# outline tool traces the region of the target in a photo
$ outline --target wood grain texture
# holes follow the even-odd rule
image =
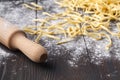
[[[28,10],[24,7],[21,5],[24,3],[23,0],[18,0],[20,1],[4,1],[0,2],[0,7],[1,5],[0,12],[1,12],[0,16],[6,19],[12,23],[17,25],[21,28],[27,25],[31,24],[35,25],[36,24],[31,22],[33,21],[31,21],[34,17],[35,19],[35,11]],[[14,52],[12,52],[8,49],[2,45],[0,45],[0,50],[1,48],[0,52],[2,51],[3,53],[11,55],[10,56],[9,58],[5,57],[4,58],[3,62],[2,60],[1,63],[0,70],[1,70],[0,74],[1,78],[1,80],[16,79],[17,77],[18,76],[14,77],[15,73],[16,75],[16,71],[19,67],[19,64],[22,64],[20,62],[18,65],[18,62],[21,60],[18,60],[20,56],[18,58],[17,56],[18,52],[19,54],[23,54],[22,53],[18,51]],[[1,56],[2,58],[2,55]],[[6,62],[7,61],[9,62]]]
[[[81,37],[80,40],[81,41],[77,40],[77,41],[82,43],[83,48],[84,49],[79,52],[83,55],[82,56],[77,63],[78,67],[71,67],[68,63],[68,61],[71,57],[70,53],[73,54],[71,53],[75,50],[74,49],[70,50],[66,50],[68,49],[64,46],[58,46],[49,42],[49,41],[42,39],[40,42],[42,45],[46,47],[49,52],[48,59],[46,63],[39,64],[31,62],[30,60],[19,51],[11,51],[1,44],[0,45],[0,53],[4,52],[9,54],[12,55],[8,57],[4,57],[0,55],[0,79],[3,80],[119,80],[120,78],[120,61],[114,58],[114,56],[113,55],[116,50],[114,47],[110,52],[111,54],[111,58],[105,58],[101,60],[101,64],[99,65],[93,64],[95,63],[91,61],[95,58],[92,57],[95,51],[96,46],[94,41],[85,37]],[[34,18],[41,18],[41,12],[33,11],[26,9],[22,7],[22,3],[27,2],[32,0],[23,0],[25,1],[21,0],[21,1],[14,2],[16,1],[8,2],[0,2],[0,7],[2,4],[2,8],[0,8],[0,16],[15,24],[16,24],[19,26],[23,26],[31,24],[31,23],[30,19],[31,20]],[[43,11],[49,11],[47,12],[55,11],[55,7],[52,8],[51,5],[47,5],[45,4],[49,2],[46,0],[40,0],[43,2],[36,2],[37,0],[35,2],[39,4],[48,7]],[[31,39],[33,39],[32,35],[28,37]],[[40,25],[37,23],[32,23],[33,24]],[[60,54],[57,53],[62,53]],[[56,55],[53,54],[58,54]],[[22,14],[22,18],[21,16]]]

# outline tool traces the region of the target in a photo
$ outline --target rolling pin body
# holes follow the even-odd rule
[[[9,22],[1,18],[0,19],[0,43],[1,43],[7,47],[11,49],[18,49],[23,52],[26,56],[32,60],[32,61],[40,63],[38,62],[44,62],[46,60],[47,56],[47,52],[45,48],[38,44],[30,40],[25,37],[25,33],[17,27]]]

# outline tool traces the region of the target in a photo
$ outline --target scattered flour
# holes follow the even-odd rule
[[[120,59],[120,51],[119,46],[120,48],[120,42],[119,42],[120,40],[115,38],[111,38],[113,39],[113,46],[109,49],[111,50],[106,50],[105,47],[108,43],[107,39],[105,39],[98,41],[95,40],[86,36],[85,37],[81,36],[82,37],[79,37],[73,41],[63,44],[58,46],[59,45],[54,45],[55,43],[54,39],[53,42],[45,38],[46,39],[42,39],[45,40],[45,45],[43,45],[50,48],[55,48],[54,53],[50,53],[53,51],[47,50],[50,51],[49,54],[53,54],[54,56],[59,55],[59,56],[64,54],[66,53],[66,49],[69,53],[66,54],[69,54],[70,58],[68,60],[67,58],[68,65],[69,63],[71,67],[78,67],[80,60],[84,60],[85,62],[85,60],[97,65],[100,65],[101,64],[103,60],[108,59],[114,56],[116,59]],[[58,13],[63,11],[63,9],[61,9],[56,5],[55,5],[53,1],[55,0],[41,0],[38,4],[42,5],[44,9],[43,11],[45,11],[49,13]],[[113,30],[115,32],[118,30],[115,28],[114,27],[116,27],[115,22],[111,22],[111,24],[109,25],[113,26]],[[45,18],[42,16],[42,12],[41,11],[37,13],[38,17],[39,18]],[[61,47],[63,47],[64,45],[65,50],[63,50],[63,52],[58,51],[61,50]],[[86,56],[88,57],[84,59],[85,56]],[[54,46],[54,47],[52,46],[53,44]],[[54,23],[53,21],[52,23]],[[82,57],[83,59],[81,59]]]
[[[49,55],[53,56],[58,57],[62,55],[64,55],[63,56],[67,54],[69,58],[66,59],[66,62],[72,67],[78,67],[80,62],[84,61],[83,66],[85,62],[88,61],[94,64],[98,64],[97,65],[101,64],[103,59],[107,59],[113,57],[114,57],[119,60],[120,60],[120,40],[116,38],[113,38],[113,45],[108,52],[105,48],[105,47],[108,42],[106,39],[105,39],[98,41],[95,40],[91,38],[84,36],[86,37],[81,36],[72,41],[61,45],[57,45],[55,44],[56,42],[57,41],[53,40],[43,37],[40,41],[40,42],[43,46],[47,48]],[[0,16],[5,18],[13,23],[14,23],[20,26],[33,25],[34,25],[31,20],[35,18],[35,12],[31,10],[25,8],[20,5],[17,7],[13,6],[11,2],[4,2],[0,3]],[[53,0],[40,0],[42,1],[38,3],[44,7],[44,11],[52,13],[57,13],[61,11],[62,11],[58,6],[54,5],[54,4]],[[10,56],[10,53],[0,47],[0,61],[3,57],[7,57]],[[39,11],[37,15],[38,18],[43,18],[46,17],[42,15],[42,11]],[[115,23],[111,24],[112,25]]]
[[[1,60],[5,57],[11,56],[10,55],[10,53],[5,51],[6,50],[4,50],[0,48],[0,60]]]
[[[35,17],[35,11],[30,10],[25,8],[25,6],[24,8],[22,4],[24,3],[18,4],[13,3],[15,4],[12,3],[14,2],[0,2],[0,14],[1,12],[0,17],[2,17],[11,22],[18,25],[21,29],[22,28],[25,26],[29,25],[33,25],[36,23],[32,22],[32,19],[36,18]],[[16,2],[18,1],[15,2],[17,3],[20,1]]]
[[[11,22],[12,23],[16,24],[17,25],[21,28],[22,28],[27,25],[29,24],[30,25],[34,25],[36,24],[31,21],[34,17],[35,19],[35,12],[30,10],[28,10],[20,4],[22,4],[23,3],[19,4],[20,1],[16,1],[15,4],[13,2],[9,2],[5,1],[7,2],[0,2],[0,17],[2,17]],[[3,46],[0,46],[0,61],[4,58],[12,56],[14,54],[10,54],[13,52],[10,52],[7,48],[3,48]],[[16,6],[17,5],[19,6]]]

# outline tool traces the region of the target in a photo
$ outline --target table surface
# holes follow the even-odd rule
[[[7,57],[3,55],[0,55],[0,79],[3,80],[120,80],[120,62],[119,60],[115,58],[114,54],[117,50],[119,55],[119,46],[118,42],[115,44],[113,45],[117,45],[118,43],[118,46],[112,48],[109,52],[110,55],[111,53],[111,57],[109,58],[104,58],[102,59],[100,64],[96,64],[92,62],[91,54],[94,54],[95,52],[95,43],[90,43],[90,40],[86,39],[88,38],[83,36],[82,37],[80,40],[81,44],[84,46],[80,53],[83,53],[83,56],[78,60],[76,64],[78,66],[70,66],[70,64],[68,64],[68,60],[70,59],[70,52],[72,55],[72,50],[70,51],[66,51],[66,48],[59,48],[60,55],[54,55],[55,52],[57,54],[56,50],[57,45],[48,46],[44,44],[48,44],[42,40],[41,43],[42,45],[46,47],[49,52],[47,62],[45,63],[38,64],[31,61],[19,51],[12,51],[7,48],[1,44],[0,45],[0,54],[9,54],[9,56]],[[0,0],[0,17],[2,17],[13,23],[18,25],[19,26],[32,25],[36,25],[38,24],[30,21],[35,18],[41,17],[40,12],[27,9],[23,7],[22,6],[23,3],[34,1],[34,2],[39,4],[38,0],[20,0],[16,1],[12,0],[11,1],[5,0]],[[42,0],[40,4],[45,1],[49,1],[51,4],[51,0]],[[47,6],[48,2],[45,6],[53,8],[51,6]],[[29,36],[31,40],[34,37]],[[49,9],[48,9],[44,11],[49,11]],[[102,53],[102,48],[101,50],[101,55]],[[90,44],[92,45],[87,45]]]

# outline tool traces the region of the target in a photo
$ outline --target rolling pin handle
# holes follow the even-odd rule
[[[39,44],[36,43],[26,38],[25,33],[19,29],[19,28],[5,20],[1,18],[0,19],[0,43],[1,43],[7,47],[11,49],[18,49],[22,52],[29,58],[33,61],[38,63],[40,62],[44,62],[46,60],[47,56],[47,52],[45,48]]]

